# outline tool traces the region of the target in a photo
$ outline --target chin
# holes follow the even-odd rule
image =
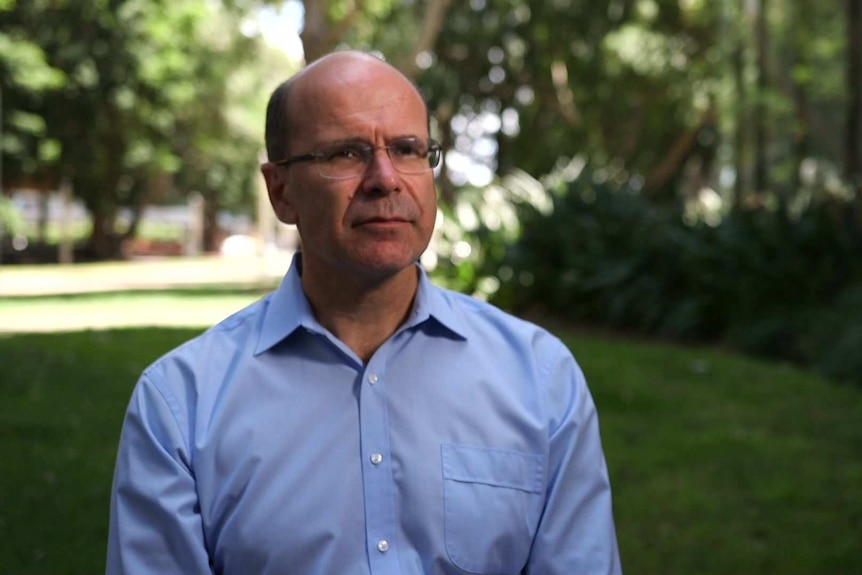
[[[375,253],[365,253],[355,260],[359,267],[367,272],[380,277],[387,277],[395,275],[404,270],[413,266],[418,259],[422,252],[413,250],[401,250],[394,252],[387,250],[382,250]]]

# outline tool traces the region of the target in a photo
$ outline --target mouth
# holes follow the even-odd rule
[[[356,223],[355,227],[367,226],[376,227],[390,227],[409,224],[408,220],[401,218],[394,218],[374,217],[361,220]]]

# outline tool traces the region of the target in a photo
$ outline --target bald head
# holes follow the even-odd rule
[[[378,77],[396,78],[421,101],[421,94],[408,78],[395,68],[379,58],[367,53],[352,50],[331,53],[313,62],[277,87],[269,99],[266,115],[265,139],[268,161],[276,161],[286,158],[289,154],[289,141],[302,136],[296,118],[302,118],[308,106],[313,106],[316,101],[316,95],[323,90],[342,90],[349,94],[352,89],[368,90],[369,78]]]

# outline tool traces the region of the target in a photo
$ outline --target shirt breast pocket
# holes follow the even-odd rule
[[[442,444],[441,451],[444,491],[445,541],[449,558],[459,568],[470,573],[491,574],[519,573],[527,561],[542,509],[545,472],[544,455],[456,444]]]

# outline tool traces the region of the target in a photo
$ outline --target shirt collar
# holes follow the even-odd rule
[[[265,352],[300,328],[304,328],[315,331],[322,331],[323,329],[315,318],[302,289],[301,280],[299,269],[301,265],[301,255],[298,251],[293,257],[286,274],[278,288],[268,297],[268,304],[265,310],[260,333],[255,351],[255,355]]]
[[[419,282],[413,311],[407,323],[407,327],[418,325],[428,320],[433,321],[459,339],[466,340],[466,330],[463,319],[452,307],[452,299],[448,297],[446,291],[432,284],[423,268],[417,262],[416,266],[419,274]]]
[[[265,310],[260,333],[255,351],[255,355],[265,352],[300,328],[315,332],[324,333],[325,329],[315,318],[302,288],[300,272],[301,262],[301,252],[296,252],[286,274],[280,285],[268,298],[268,304]],[[416,267],[419,277],[419,281],[412,313],[402,329],[410,329],[431,320],[459,339],[465,340],[467,332],[462,319],[453,311],[451,299],[445,296],[445,291],[431,283],[425,272],[417,262]]]

